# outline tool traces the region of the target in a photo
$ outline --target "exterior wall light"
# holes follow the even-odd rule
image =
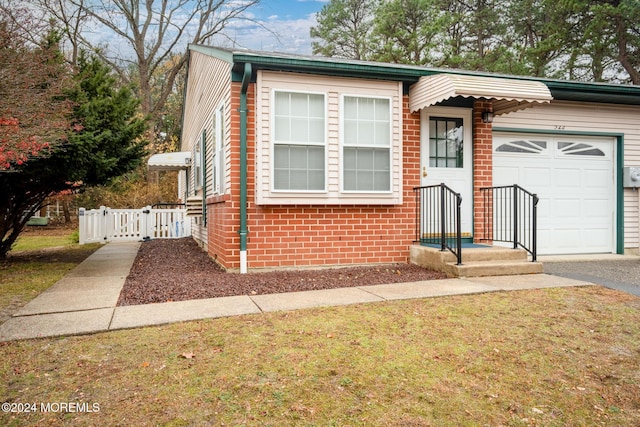
[[[493,119],[493,112],[489,111],[486,111],[482,112],[482,122],[485,123],[492,123]]]

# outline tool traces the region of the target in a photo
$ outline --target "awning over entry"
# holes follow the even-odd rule
[[[153,154],[148,161],[148,166],[149,170],[176,170],[187,169],[191,162],[191,152],[173,152],[169,153]]]
[[[461,97],[483,98],[493,101],[493,114],[498,115],[526,108],[536,103],[549,103],[553,98],[548,88],[544,83],[535,81],[490,77],[447,74],[434,75],[421,77],[418,82],[410,87],[409,98],[409,105],[411,112],[416,112],[424,108],[435,105],[450,98]]]

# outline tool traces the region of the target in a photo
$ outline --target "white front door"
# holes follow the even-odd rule
[[[433,107],[421,110],[421,186],[439,185],[443,183],[462,196],[461,213],[461,229],[463,237],[471,237],[473,226],[472,218],[473,212],[472,165],[472,113],[470,109],[441,107]]]

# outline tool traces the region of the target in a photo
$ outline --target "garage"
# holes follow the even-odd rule
[[[609,253],[615,252],[614,237],[615,200],[614,171],[614,140],[607,138],[596,138],[577,136],[507,133],[493,133],[493,181],[495,186],[517,184],[539,196],[540,200],[538,207],[538,254]]]

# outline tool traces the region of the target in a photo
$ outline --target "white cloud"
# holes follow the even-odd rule
[[[265,21],[257,22],[237,21],[227,27],[224,36],[220,35],[212,40],[210,44],[220,44],[224,46],[230,46],[250,49],[264,51],[274,51],[307,55],[311,55],[311,48],[310,31],[311,27],[316,25],[315,14],[311,14],[303,18],[293,19],[282,19],[276,15],[272,15]]]
[[[265,13],[254,13],[258,11],[246,11],[244,15],[245,19],[236,20],[229,22],[222,34],[218,34],[206,43],[210,45],[234,48],[245,48],[253,50],[307,55],[311,54],[310,28],[316,25],[315,12],[302,16],[298,13],[294,15],[288,13],[287,9],[281,3],[276,10],[271,3]],[[135,56],[131,45],[109,30],[105,30],[103,26],[94,22],[87,25],[86,34],[94,45],[99,45],[105,47],[107,51],[121,58],[133,59]],[[194,31],[195,21],[186,28],[180,41],[174,48],[176,53],[184,51]],[[172,22],[177,25],[182,25],[188,18],[184,13],[176,13],[172,18]],[[296,0],[296,2],[310,4],[322,3],[326,0]],[[115,15],[111,21],[122,21],[122,28],[126,28],[126,24],[122,18]],[[318,10],[316,6],[310,10]]]

